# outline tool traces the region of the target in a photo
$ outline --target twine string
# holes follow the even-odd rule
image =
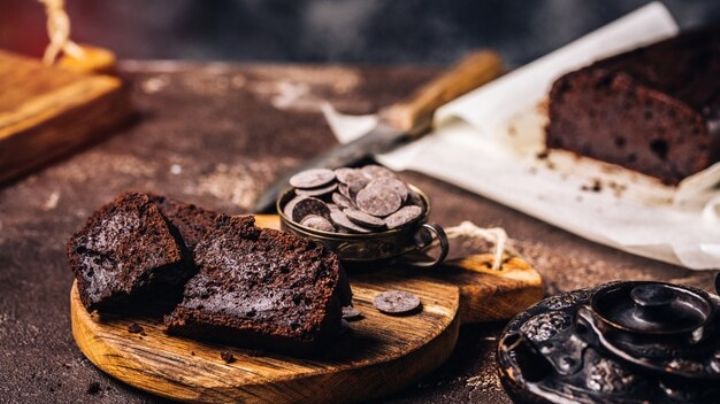
[[[508,244],[508,236],[505,230],[499,227],[491,228],[482,228],[469,221],[463,221],[459,226],[450,227],[445,229],[448,238],[450,239],[463,236],[482,239],[487,241],[493,243],[494,247],[493,262],[492,269],[497,270],[501,267],[503,260],[503,255],[505,251],[517,255]]]
[[[84,55],[81,47],[70,39],[70,30],[71,28],[70,19],[65,9],[65,0],[37,0],[45,6],[47,18],[46,28],[50,42],[46,48],[43,57],[43,62],[48,65],[54,64],[61,52],[76,58],[80,58]]]

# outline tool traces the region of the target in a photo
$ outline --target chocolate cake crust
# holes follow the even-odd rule
[[[676,185],[685,178],[702,170],[720,160],[720,50],[720,26],[686,33],[670,39],[596,62],[591,65],[567,74],[556,80],[550,93],[549,122],[547,130],[546,147],[569,150],[585,156],[620,165],[657,178],[665,184]]]
[[[252,217],[231,217],[223,215],[218,217],[215,226],[197,246],[194,255],[199,272],[186,284],[182,303],[165,319],[168,333],[301,354],[310,352],[340,328],[342,305],[349,304],[349,288],[336,255],[320,245],[293,235],[273,230],[256,228]]]

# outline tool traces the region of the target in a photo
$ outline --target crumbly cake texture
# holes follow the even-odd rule
[[[188,256],[184,254],[181,242],[148,194],[126,192],[91,215],[82,229],[71,237],[67,245],[68,264],[75,275],[81,300],[87,309],[101,312],[131,311],[138,306],[143,306],[149,295],[156,301],[172,296],[194,272]]]
[[[350,290],[337,256],[320,245],[293,235],[273,230],[256,228],[252,217],[231,217],[223,215],[218,217],[214,227],[195,248],[194,258],[199,271],[185,286],[183,300],[165,320],[169,333],[242,345],[296,353],[307,353],[315,351],[321,342],[334,334],[341,327],[341,307],[350,303]]]
[[[159,208],[162,214],[179,233],[185,247],[192,252],[198,243],[212,227],[218,214],[216,212],[201,208],[193,204],[182,203],[166,197],[150,194],[150,198]]]
[[[567,74],[556,80],[550,93],[549,115],[550,119],[547,130],[546,147],[569,150],[579,154],[619,165],[657,178],[666,184],[675,185],[685,178],[706,168],[720,160],[720,50],[720,25],[710,28],[686,33],[664,41],[596,62],[589,66]]]

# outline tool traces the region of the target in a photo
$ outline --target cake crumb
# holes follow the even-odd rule
[[[134,334],[138,334],[145,335],[144,330],[144,328],[137,323],[134,322],[128,326],[128,332]]]
[[[582,185],[581,189],[582,191],[601,192],[602,190],[602,183],[597,179],[593,179],[593,181],[591,185]]]
[[[220,354],[221,359],[226,363],[231,363],[235,362],[235,358],[231,352],[227,351],[222,351]]]
[[[542,160],[547,159],[547,158],[549,155],[549,151],[548,149],[544,149],[536,154],[536,158],[540,160]]]
[[[615,182],[616,181],[611,181],[607,184],[612,190],[615,197],[620,198],[623,194],[627,188],[627,185]]]
[[[91,383],[90,383],[87,389],[86,393],[92,395],[96,395],[101,391],[101,387],[99,382],[93,382]]]

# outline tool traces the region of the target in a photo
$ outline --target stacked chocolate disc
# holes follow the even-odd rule
[[[289,180],[296,196],[284,205],[283,213],[294,222],[309,228],[327,232],[364,234],[383,231],[400,227],[422,216],[426,207],[421,197],[391,171],[379,165],[368,165],[360,168],[312,169],[298,173]]]

